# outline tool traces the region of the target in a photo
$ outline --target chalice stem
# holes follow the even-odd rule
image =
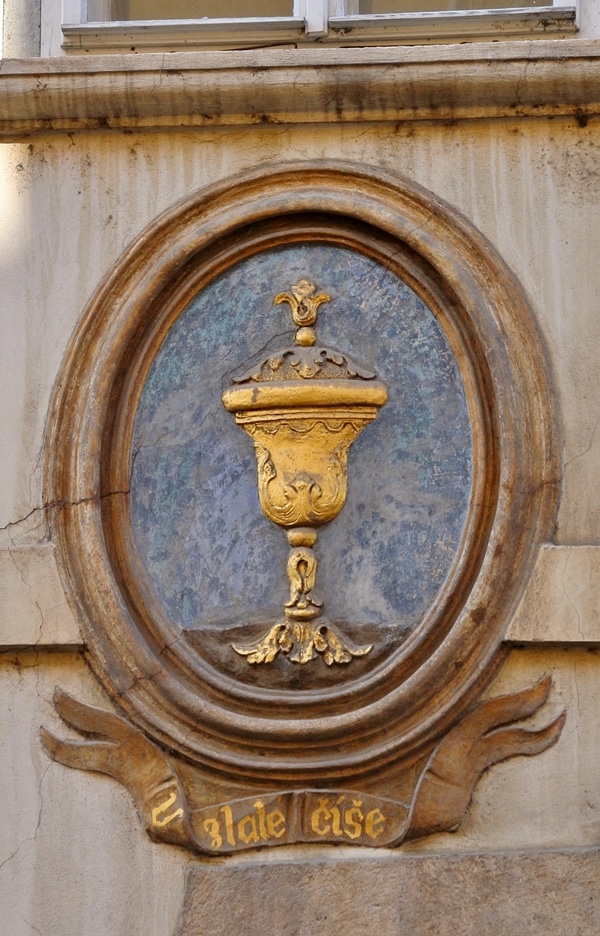
[[[310,619],[319,613],[323,603],[313,593],[316,581],[317,561],[314,550],[309,546],[291,546],[288,558],[287,569],[290,585],[290,599],[285,605],[285,616],[296,620]]]
[[[322,601],[317,598],[314,592],[317,569],[317,560],[313,547],[316,541],[316,530],[305,527],[288,530],[288,539],[290,547],[287,564],[287,569],[290,585],[290,600],[284,604],[285,620],[279,622],[258,642],[250,646],[233,646],[235,652],[247,657],[249,663],[271,663],[280,651],[293,663],[305,664],[321,654],[326,664],[347,663],[354,657],[364,656],[372,649],[371,645],[365,646],[355,646],[340,636],[322,614]]]

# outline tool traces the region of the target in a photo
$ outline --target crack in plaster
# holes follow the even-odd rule
[[[527,72],[531,61],[527,59],[524,63],[522,75],[518,77],[515,89],[515,109],[518,114],[522,112],[523,102],[521,94],[522,90],[526,88],[527,84]],[[528,50],[528,54],[530,54],[532,50]]]
[[[32,931],[38,934],[38,936],[43,936],[43,934],[41,930],[24,917],[22,917],[22,921],[28,926],[29,926]]]
[[[293,329],[288,329],[282,332],[279,332],[271,336],[261,347],[242,362],[237,362],[233,368],[224,372],[222,376],[222,382],[233,380],[233,375],[244,372],[252,361],[260,355],[268,353],[273,353],[280,350],[275,344],[277,341],[290,340],[294,332]],[[232,349],[224,356],[224,362],[236,355],[236,349]],[[209,391],[214,390],[221,390],[222,386],[215,385],[208,388]]]
[[[134,450],[131,457],[129,477],[129,489],[125,492],[115,492],[128,495],[131,493],[135,463],[137,458],[142,450],[149,449],[159,446],[163,439],[177,431],[176,429],[166,429],[155,441],[141,444]],[[213,415],[211,411],[207,411],[199,422],[195,423],[196,433],[192,438],[197,439],[199,432],[209,418]],[[216,385],[208,388],[208,392],[218,389]]]
[[[594,426],[591,434],[589,443],[585,449],[573,456],[564,463],[564,467],[565,469],[575,461],[583,457],[589,453],[594,443],[595,436],[599,426],[600,426],[600,414]]]
[[[406,243],[410,237],[414,234],[425,229],[430,223],[434,217],[435,213],[434,211],[430,211],[430,212],[421,224],[415,226],[408,230],[403,236],[403,239]],[[392,271],[392,266],[399,257],[403,257],[402,251],[393,251],[381,264],[385,270]]]
[[[577,720],[578,724],[573,726],[573,734],[576,740],[578,740],[579,730],[579,720],[581,711],[580,692],[577,669],[577,659],[575,658],[573,662],[573,674],[575,694],[576,698]]]
[[[412,228],[402,236],[405,241],[414,234],[418,232],[423,230],[431,221],[434,217],[435,213],[432,209],[422,223]]]
[[[29,503],[33,502],[35,498],[34,488],[34,484],[37,474],[38,478],[42,469],[45,450],[44,444],[42,444],[39,449],[35,458],[32,469],[29,475],[28,485]]]
[[[15,532],[19,526],[25,524],[28,519],[36,514],[43,516],[47,510],[56,508],[60,509],[73,508],[86,503],[99,502],[109,497],[118,496],[125,496],[129,495],[129,490],[111,492],[93,497],[82,498],[75,501],[51,501],[34,508],[18,520],[10,522],[0,527],[0,531],[8,533],[8,545],[6,549],[13,565],[19,576],[26,592],[27,597],[35,607],[38,615],[37,636],[35,640],[19,645],[18,650],[36,650],[44,641],[44,625],[45,621],[44,610],[40,604],[39,598],[32,595],[33,587],[25,573],[25,569],[18,561],[18,555],[21,548],[15,537]],[[17,646],[12,645],[0,648],[0,658],[15,651]]]
[[[560,579],[560,583],[565,597],[575,613],[575,617],[577,618],[577,631],[582,640],[584,640],[584,635],[581,626],[581,616],[573,600],[567,590],[565,583],[565,577],[567,573],[567,568],[573,554],[573,548],[569,545],[567,555]]]
[[[572,547],[568,547],[568,552],[561,576],[561,584],[564,596],[576,615],[577,626],[577,630],[582,641],[584,640],[584,634],[581,625],[581,621],[580,614],[575,604],[568,593],[565,582],[565,578],[567,570],[572,554]]]
[[[73,501],[61,500],[49,501],[33,508],[26,514],[17,520],[9,522],[0,527],[0,532],[8,532],[14,527],[18,526],[24,523],[31,517],[37,513],[42,513],[48,510],[55,509],[63,509],[74,508],[87,503],[99,502],[108,498],[116,496],[128,496],[131,490],[127,489],[108,492],[104,494],[85,497]]]
[[[39,616],[38,635],[36,639],[21,649],[35,650],[42,641],[43,637],[44,623],[44,613],[37,597],[32,598],[32,589],[33,587],[27,579],[23,567],[18,564],[17,555],[20,549],[12,534],[12,530],[7,528],[9,539],[8,553],[12,563],[20,578],[26,591],[27,598],[35,605]],[[6,654],[14,650],[14,646],[0,650],[0,655]]]
[[[32,598],[32,586],[27,580],[23,569],[18,563],[15,553],[19,548],[15,542],[10,530],[8,530],[10,544],[8,550],[11,561],[19,576],[26,590],[27,598],[36,606],[39,617],[38,636],[33,643],[28,645],[32,650],[41,642],[43,634],[44,617],[42,608],[37,598]]]
[[[39,806],[37,820],[33,835],[29,835],[21,841],[17,847],[13,852],[0,862],[0,870],[6,865],[15,859],[18,854],[27,843],[36,841],[41,823],[43,808],[42,786],[46,775],[52,766],[52,761],[44,769],[38,785],[38,790]],[[36,666],[37,678],[39,681],[39,673]],[[37,688],[36,689],[36,695],[41,698]]]
[[[130,462],[129,481],[129,489],[127,493],[130,493],[132,485],[136,459],[142,450],[157,447],[162,441],[162,440],[176,431],[175,429],[166,429],[155,441],[139,445],[132,454]]]

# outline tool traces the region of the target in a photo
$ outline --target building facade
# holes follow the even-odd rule
[[[245,933],[319,934],[402,933],[593,934],[599,930],[600,447],[598,212],[600,200],[600,14],[596,3],[490,12],[299,7],[251,25],[242,9],[235,23],[192,21],[135,20],[140,11],[80,5],[4,0],[1,87],[2,450],[0,601],[3,820],[0,877],[3,927],[12,936],[101,936]],[[254,413],[243,380],[279,420],[294,387],[270,403],[263,377],[313,348],[311,300],[320,291],[318,362],[289,381],[311,380],[325,361],[333,397],[300,405],[330,408],[317,419],[349,423],[339,383],[370,388],[355,406],[380,407],[349,452],[346,502],[337,519],[309,511],[290,521],[267,519],[268,460],[256,465],[241,413]],[[322,494],[332,470],[297,464],[297,440],[280,462]],[[292,594],[278,623],[260,605],[282,604],[291,583]],[[354,614],[372,629],[344,627]],[[316,288],[292,292],[305,276]]]

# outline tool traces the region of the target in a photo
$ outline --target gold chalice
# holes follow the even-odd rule
[[[290,290],[275,297],[275,303],[289,303],[297,329],[294,346],[267,359],[237,379],[222,395],[223,404],[253,440],[258,466],[258,490],[262,511],[271,521],[286,529],[290,548],[287,565],[291,596],[284,606],[284,616],[261,640],[249,647],[233,646],[252,663],[271,663],[280,651],[295,663],[306,663],[321,653],[326,664],[350,662],[353,657],[367,655],[372,646],[354,646],[338,634],[322,612],[322,603],[315,594],[317,560],[314,550],[318,528],[336,517],[346,501],[348,450],[360,431],[374,419],[387,398],[386,388],[374,375],[337,350],[317,345],[314,328],[318,307],[332,298],[324,293],[315,294],[315,285],[303,279]]]

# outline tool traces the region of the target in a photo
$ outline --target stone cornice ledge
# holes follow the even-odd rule
[[[581,545],[577,546],[544,544],[540,548],[533,571],[505,638],[511,644],[530,646],[550,645],[600,647],[600,546]],[[28,648],[80,648],[83,644],[83,639],[67,601],[60,579],[54,547],[50,544],[0,549],[0,650]]]
[[[471,119],[525,116],[573,115],[581,121],[600,112],[600,41],[559,39],[549,41],[478,43],[443,46],[347,49],[303,49],[66,57],[53,59],[4,60],[0,65],[0,137],[18,139],[37,132],[112,129],[152,129],[232,125]]]

